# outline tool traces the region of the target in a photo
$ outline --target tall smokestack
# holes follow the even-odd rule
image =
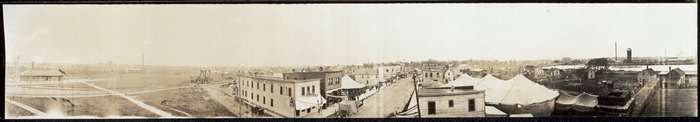
[[[615,58],[613,59],[617,60],[618,58],[618,57],[617,53],[618,55],[617,50],[617,42],[615,42],[615,48],[614,46],[615,50],[614,48]]]
[[[627,50],[627,60],[626,58],[627,62],[630,62],[631,64],[632,60],[632,50],[633,49],[629,48]]]

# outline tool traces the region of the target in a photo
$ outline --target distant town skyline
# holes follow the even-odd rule
[[[538,5],[476,4],[386,4],[360,5],[331,4],[309,5],[281,5],[247,4],[243,5],[22,5],[3,5],[4,18],[6,63],[14,62],[19,55],[21,62],[86,63],[112,62],[122,64],[141,64],[144,53],[146,65],[176,65],[259,66],[326,65],[428,60],[446,60],[489,59],[506,60],[558,59],[563,57],[582,58],[614,57],[614,43],[618,43],[618,56],[623,59],[627,48],[632,48],[634,57],[658,57],[665,56],[695,57],[697,53],[696,4],[645,4],[629,5],[581,4]]]

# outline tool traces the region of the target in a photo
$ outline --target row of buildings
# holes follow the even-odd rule
[[[363,67],[359,67],[347,67],[343,70],[325,70],[321,68],[317,70],[295,70],[275,75],[241,74],[237,74],[234,80],[236,87],[233,88],[237,98],[247,104],[255,110],[260,110],[262,113],[280,117],[301,117],[310,116],[313,114],[319,114],[321,110],[332,104],[340,103],[345,97],[340,98],[330,94],[339,90],[343,87],[344,82],[348,82],[347,78],[352,78],[351,82],[357,83],[349,83],[360,87],[370,86],[378,86],[387,81],[395,78],[403,72],[403,67],[399,66],[383,66]],[[362,90],[352,90],[355,91],[364,91]]]

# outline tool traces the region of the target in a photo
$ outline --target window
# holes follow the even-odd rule
[[[259,101],[259,95],[256,95],[256,101],[260,102]]]
[[[260,86],[259,82],[256,82],[256,89],[260,90],[259,89],[259,85]]]
[[[266,89],[266,84],[263,83],[263,91],[267,90]]]
[[[283,88],[284,87],[280,86],[280,91],[279,89],[280,95],[283,95]]]
[[[431,115],[436,114],[436,109],[435,102],[433,101],[428,101],[428,115]]]
[[[301,94],[304,95],[305,95],[306,91],[305,87],[302,87]]]
[[[288,96],[292,96],[292,89],[290,88],[288,88]]]
[[[315,93],[315,86],[316,85],[312,86],[312,93]]]
[[[468,107],[468,111],[471,112],[475,111],[475,100],[473,99],[469,99]]]
[[[310,89],[311,88],[307,86],[306,89],[307,93],[306,91],[307,94],[311,94]]]
[[[454,105],[454,101],[453,100],[449,100],[448,103],[448,105],[451,109]]]
[[[274,85],[272,84],[270,84],[270,93],[274,93]]]
[[[274,99],[271,98],[270,101],[270,106],[273,107],[274,107]]]
[[[266,104],[266,98],[267,97],[263,96],[263,104]]]
[[[296,116],[299,116],[300,114],[300,110],[296,110],[295,113]]]

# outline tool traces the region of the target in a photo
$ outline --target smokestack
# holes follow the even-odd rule
[[[627,62],[630,62],[631,64],[632,60],[632,50],[633,49],[629,48],[627,50]]]
[[[617,50],[617,42],[615,42],[614,52],[615,54],[615,58],[614,58],[617,62],[618,57],[617,53],[618,55]]]

